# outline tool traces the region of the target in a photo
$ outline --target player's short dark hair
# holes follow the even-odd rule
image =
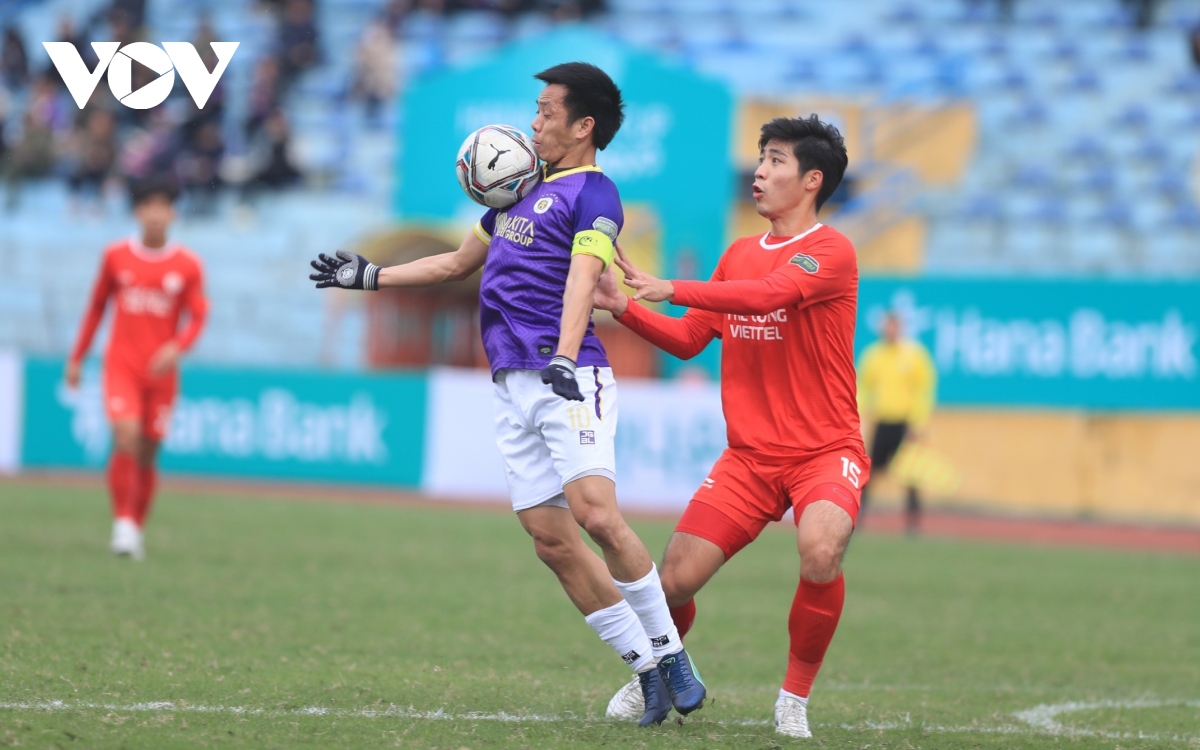
[[[623,123],[625,106],[620,89],[604,71],[592,64],[580,62],[558,64],[539,73],[534,77],[547,85],[562,84],[567,90],[564,103],[572,123],[589,115],[595,122],[592,134],[593,144],[601,151],[610,143]]]
[[[135,207],[155,197],[163,197],[173,204],[178,198],[179,190],[174,181],[166,177],[160,176],[153,176],[133,181],[130,190],[131,203]]]
[[[823,182],[817,196],[816,207],[818,211],[841,184],[848,162],[848,156],[843,136],[834,125],[820,121],[815,113],[806,118],[776,118],[762,126],[759,142],[760,153],[771,140],[790,144],[799,163],[800,175],[816,168],[823,173]]]

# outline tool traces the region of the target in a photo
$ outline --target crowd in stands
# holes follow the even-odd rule
[[[83,111],[76,107],[38,41],[24,39],[16,24],[0,29],[0,179],[4,184],[1,210],[18,204],[23,181],[57,178],[69,186],[75,205],[85,208],[106,190],[119,190],[123,181],[153,174],[171,174],[188,197],[191,211],[210,212],[220,191],[232,190],[248,201],[260,193],[305,184],[307,166],[295,158],[288,94],[307,72],[330,61],[331,50],[324,49],[316,4],[334,0],[256,0],[254,8],[272,27],[272,43],[255,59],[237,61],[253,69],[234,103],[224,77],[203,109],[197,109],[183,86],[176,85],[166,104],[147,110],[132,110],[116,102],[102,81]],[[509,19],[534,12],[556,21],[576,20],[607,11],[605,0],[379,0],[379,10],[364,27],[351,51],[354,63],[338,97],[360,104],[369,123],[380,124],[402,90],[397,60],[407,24],[417,14],[429,17],[483,10]],[[89,41],[151,41],[146,28],[147,0],[92,0],[101,3],[78,22],[62,17],[55,39],[72,43],[90,69],[97,61]],[[191,40],[211,71],[217,62],[209,43],[222,37],[199,5],[201,19]],[[1136,27],[1153,25],[1159,0],[1110,0],[1127,8]],[[1021,0],[962,0],[964,8],[993,6],[999,22],[1010,21]],[[1196,28],[1186,41],[1200,67],[1200,28]],[[135,65],[134,90],[154,75],[148,69]]]
[[[123,182],[151,175],[169,175],[194,201],[194,208],[202,212],[211,206],[216,193],[231,182],[221,168],[227,149],[224,123],[227,87],[220,81],[203,109],[197,108],[183,86],[176,86],[165,104],[141,111],[119,105],[103,84],[97,86],[86,106],[80,110],[68,95],[63,80],[40,49],[32,52],[13,26],[4,35],[0,98],[10,106],[0,105],[0,161],[6,184],[6,206],[10,209],[18,205],[22,181],[53,177],[65,178],[77,207],[93,204],[105,189],[120,189]],[[311,0],[291,0],[278,14],[278,41],[271,63],[286,73],[270,81],[271,91],[261,91],[260,109],[245,125],[247,147],[265,154],[242,187],[262,185],[279,188],[301,177],[287,155],[287,124],[279,105],[288,81],[315,61],[316,30],[311,19]],[[124,45],[145,39],[145,0],[112,0],[76,27],[68,16],[61,19],[56,41],[71,42],[91,70],[98,62],[89,40],[114,40]],[[209,43],[218,37],[208,20],[202,20],[192,41],[209,70],[215,69],[217,59]],[[141,65],[133,66],[133,90],[153,80],[154,73]],[[24,107],[11,106],[21,100]]]
[[[167,103],[144,111],[120,106],[101,81],[84,110],[78,109],[39,43],[24,39],[17,25],[8,25],[0,35],[0,175],[4,183],[3,211],[19,205],[22,182],[52,178],[63,179],[70,188],[73,206],[85,211],[106,191],[119,191],[124,182],[152,174],[172,176],[189,200],[189,210],[200,214],[213,210],[218,192],[231,189],[248,201],[259,193],[304,184],[304,167],[294,158],[287,103],[289,91],[305,73],[326,61],[315,4],[322,0],[258,0],[255,10],[269,18],[275,34],[268,53],[248,63],[254,67],[234,122],[227,111],[230,86],[223,77],[202,110],[196,107],[183,86],[176,85]],[[397,55],[404,24],[414,13],[443,17],[481,8],[508,16],[531,12],[542,13],[555,20],[573,20],[604,10],[604,0],[381,0],[379,13],[365,26],[353,52],[355,66],[342,95],[349,101],[361,103],[369,121],[377,124],[399,93]],[[152,42],[146,28],[147,0],[106,0],[79,24],[63,16],[55,40],[73,43],[90,70],[98,63],[89,41]],[[208,42],[221,38],[211,20],[202,16],[192,42],[211,71],[218,62]],[[135,64],[133,86],[135,91],[155,74]]]
[[[15,26],[5,28],[0,54],[0,170],[5,182],[5,206],[10,209],[18,205],[22,181],[57,177],[67,181],[76,206],[84,209],[106,190],[119,190],[124,182],[153,174],[171,176],[190,199],[192,211],[203,213],[212,209],[217,192],[234,186],[247,198],[262,190],[276,190],[300,183],[304,176],[291,155],[289,124],[284,104],[289,89],[302,74],[320,62],[320,35],[314,19],[314,0],[287,0],[262,4],[262,12],[271,15],[277,32],[270,53],[257,61],[243,122],[230,124],[226,117],[228,86],[221,80],[203,109],[197,108],[184,87],[176,86],[165,104],[144,111],[121,106],[102,83],[82,110],[75,105],[48,57],[26,43]],[[98,63],[88,40],[101,39],[127,43],[146,40],[144,0],[111,0],[76,27],[67,16],[61,20],[56,40],[73,43],[90,70]],[[209,43],[219,38],[210,21],[202,18],[192,42],[211,72],[218,61]],[[396,91],[367,81],[359,89],[383,102]],[[133,75],[134,91],[153,79],[153,71],[135,64]],[[373,43],[384,54],[395,37],[387,36]],[[232,149],[242,158],[226,159]]]

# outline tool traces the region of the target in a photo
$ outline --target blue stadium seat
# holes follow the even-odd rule
[[[1013,182],[1022,190],[1043,190],[1053,187],[1056,183],[1056,174],[1050,165],[1038,161],[1019,165],[1013,175]]]
[[[1100,212],[1096,215],[1095,219],[1099,226],[1120,230],[1129,230],[1133,228],[1133,212],[1127,201],[1119,200],[1111,200],[1105,203]]]
[[[1192,201],[1186,201],[1178,204],[1170,213],[1167,226],[1173,228],[1189,230],[1195,232],[1200,232],[1200,208]]]
[[[967,221],[999,221],[1003,216],[1001,203],[993,194],[971,196],[965,201],[962,212],[962,218]]]
[[[1096,136],[1087,134],[1074,138],[1066,147],[1062,153],[1065,158],[1086,161],[1107,159],[1109,154],[1103,142]]]

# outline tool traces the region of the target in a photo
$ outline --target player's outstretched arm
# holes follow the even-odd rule
[[[652,301],[669,301],[673,304],[727,314],[744,315],[763,315],[790,305],[808,306],[843,295],[857,283],[856,256],[848,240],[835,236],[808,248],[760,279],[725,280],[716,276],[710,281],[664,281],[639,271],[622,258],[618,262],[627,275],[627,283],[638,292],[633,299],[646,299]]]
[[[674,304],[722,313],[746,315],[762,315],[799,302],[803,297],[800,287],[796,283],[792,272],[787,269],[778,269],[762,279],[729,281],[675,281],[659,279],[638,269],[624,259],[617,259],[617,263],[626,274],[626,284],[635,290],[634,300],[657,302],[667,301]]]
[[[655,346],[681,359],[689,359],[700,353],[712,339],[719,335],[719,317],[707,312],[690,310],[680,319],[649,311],[639,305],[631,304],[628,297],[620,291],[615,275],[610,268],[599,280],[593,298],[594,307],[611,312],[618,321]]]
[[[372,263],[362,256],[339,249],[334,257],[321,253],[311,264],[315,272],[308,277],[316,283],[316,288],[337,287],[348,289],[373,290],[391,287],[410,287],[427,286],[465,279],[481,267],[486,259],[488,246],[472,231],[467,234],[459,248],[454,251],[426,257],[402,265],[382,267]]]

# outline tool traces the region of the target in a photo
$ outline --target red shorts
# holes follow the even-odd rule
[[[177,392],[177,379],[173,373],[157,378],[128,367],[118,365],[104,367],[104,399],[106,412],[110,421],[135,420],[141,425],[143,435],[160,442],[165,437],[170,421],[171,411]]]
[[[756,461],[744,452],[726,449],[693,497],[676,527],[676,531],[688,533],[712,542],[722,549],[727,560],[756,538],[769,522],[781,520],[789,508],[794,508],[794,521],[798,524],[805,507],[818,500],[828,500],[843,508],[856,524],[860,504],[861,488],[869,478],[869,463],[858,449],[842,448],[797,463],[775,464]]]

